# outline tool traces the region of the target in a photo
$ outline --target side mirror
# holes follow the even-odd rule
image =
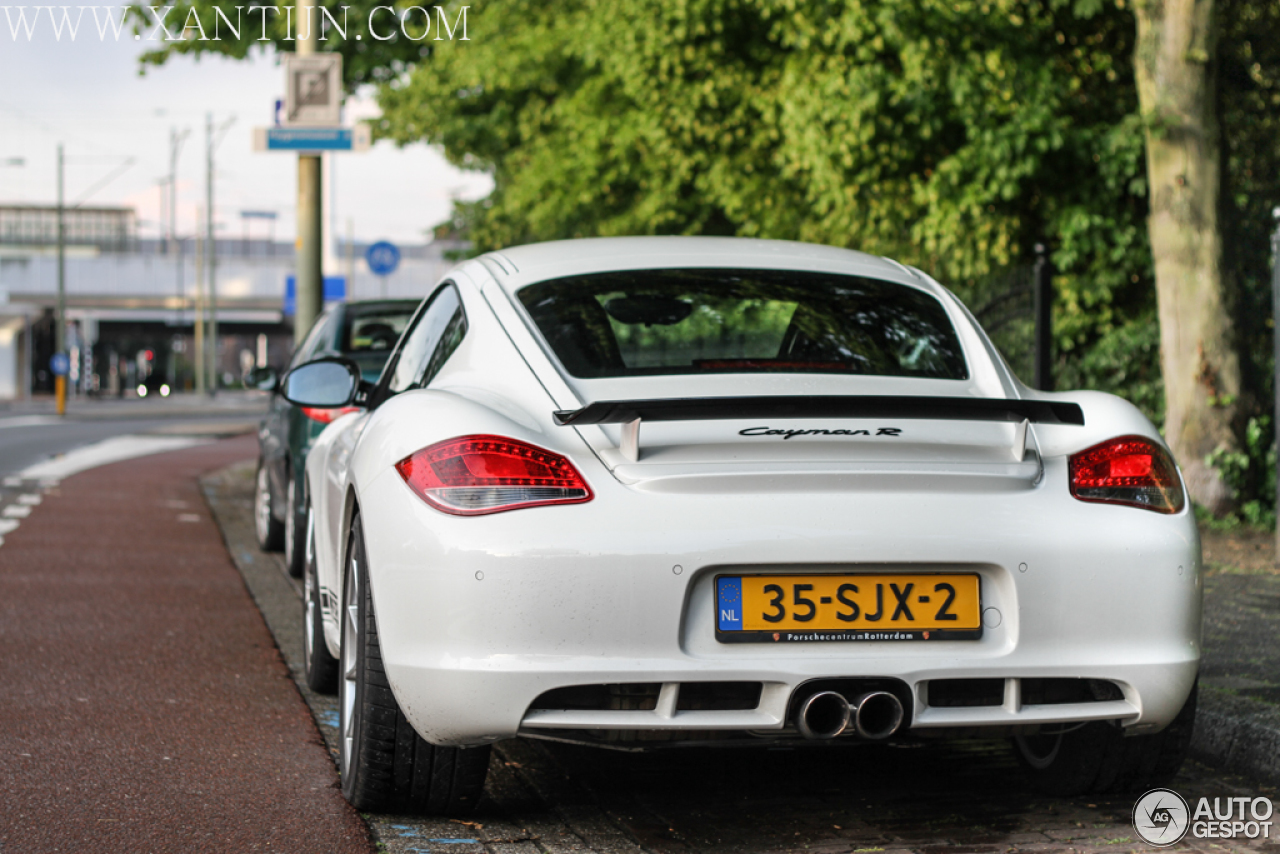
[[[356,396],[361,384],[361,374],[357,365],[349,360],[332,358],[310,362],[297,367],[285,376],[282,387],[282,395],[289,402],[300,406],[322,408],[335,408],[350,405]]]
[[[280,382],[279,376],[274,368],[268,367],[255,367],[246,372],[243,379],[244,385],[248,388],[261,391],[273,392],[278,389]]]

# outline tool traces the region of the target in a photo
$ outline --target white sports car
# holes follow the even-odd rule
[[[1198,534],[1179,473],[1156,428],[1125,400],[1096,392],[1042,393],[1021,385],[957,297],[919,270],[858,252],[795,243],[719,238],[625,238],[543,243],[488,254],[454,268],[421,305],[376,385],[340,358],[311,362],[287,376],[285,396],[301,406],[361,406],[328,426],[306,461],[310,552],[305,578],[308,677],[315,688],[340,691],[343,792],[361,810],[461,811],[481,795],[491,742],[521,736],[631,749],[697,744],[777,746],[965,736],[1008,737],[1034,784],[1056,793],[1139,787],[1171,778],[1186,751],[1194,718],[1201,629],[1201,564]]]

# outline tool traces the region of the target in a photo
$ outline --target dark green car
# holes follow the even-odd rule
[[[296,407],[280,395],[282,373],[272,368],[256,368],[245,377],[247,386],[273,392],[270,408],[258,431],[260,450],[255,489],[255,526],[259,546],[272,552],[283,548],[291,576],[301,577],[305,543],[304,490],[304,462],[309,448],[326,425],[351,409],[324,409]],[[336,304],[320,316],[301,346],[295,351],[288,368],[325,356],[341,356],[357,362],[366,381],[376,381],[401,334],[421,300],[379,300]]]

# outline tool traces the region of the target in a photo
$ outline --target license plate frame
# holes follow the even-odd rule
[[[881,572],[805,573],[746,572],[717,574],[713,581],[713,619],[716,641],[723,643],[900,642],[971,641],[982,639],[982,576],[975,572]],[[762,595],[760,589],[774,584],[783,591],[783,598],[814,599],[813,627],[797,626],[798,620],[781,617],[778,626],[760,627],[764,615],[748,617],[744,610]],[[860,617],[865,599],[876,584],[885,607],[879,608],[880,619],[873,625]],[[951,586],[960,609],[959,613],[931,600],[936,592],[945,600],[948,590],[931,587],[923,603],[915,586],[926,584]],[[931,605],[933,617],[916,619],[912,608]],[[840,626],[833,616],[838,612],[854,616],[851,626]],[[957,628],[947,627],[944,612],[955,612]],[[905,605],[911,621],[899,619],[898,605]],[[769,606],[777,608],[776,592],[770,590]],[[843,605],[833,603],[839,590]],[[798,585],[813,585],[807,590],[796,591]],[[893,607],[893,619],[884,619]],[[815,612],[820,603],[826,613]]]

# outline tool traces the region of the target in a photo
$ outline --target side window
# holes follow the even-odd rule
[[[318,349],[322,347],[321,342],[326,342],[332,338],[332,321],[336,313],[332,311],[323,314],[318,318],[301,345],[295,352],[289,364],[290,370],[312,359]]]
[[[425,385],[435,374],[453,352],[465,332],[466,324],[460,301],[454,286],[450,284],[443,287],[418,317],[413,327],[406,335],[387,386],[388,393],[393,394]]]
[[[460,344],[467,330],[466,317],[460,305],[448,323],[437,345],[417,386],[424,387],[429,384]]]

